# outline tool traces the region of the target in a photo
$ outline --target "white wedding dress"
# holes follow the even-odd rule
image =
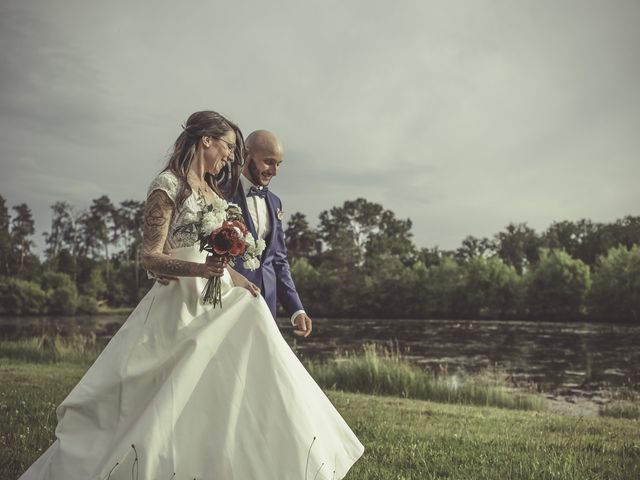
[[[353,464],[363,454],[364,447],[299,361],[282,336],[263,299],[254,297],[244,288],[233,287],[226,272],[222,279],[222,308],[203,304],[200,297],[205,279],[185,277],[165,287],[156,283],[136,308],[81,380],[57,409],[56,440],[19,480],[325,480],[342,479]],[[193,194],[174,215],[168,241],[175,258],[203,263],[206,253],[200,253],[191,235],[174,232],[177,227],[192,220],[199,206]],[[162,189],[174,200],[179,183],[172,174],[165,172],[155,179],[149,190]]]

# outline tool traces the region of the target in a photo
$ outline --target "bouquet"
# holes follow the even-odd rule
[[[181,228],[197,232],[200,243],[200,251],[206,251],[212,256],[222,257],[227,263],[233,266],[238,259],[242,260],[246,269],[253,271],[260,267],[259,257],[264,250],[265,246],[264,240],[260,239],[256,241],[245,225],[240,207],[221,198],[216,198],[213,203],[206,205],[198,214],[198,220]],[[213,277],[208,280],[202,293],[203,302],[214,306],[222,306],[221,297],[221,277]]]

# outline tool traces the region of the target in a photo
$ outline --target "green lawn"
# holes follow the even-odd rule
[[[556,479],[560,480],[609,479],[640,479],[640,421],[611,418],[579,418],[559,416],[542,412],[444,404],[426,401],[348,393],[330,390],[328,395],[366,447],[365,453],[347,476],[348,480],[499,479]],[[54,408],[80,378],[86,367],[71,363],[35,364],[0,358],[0,480],[15,480],[52,440],[55,423]]]

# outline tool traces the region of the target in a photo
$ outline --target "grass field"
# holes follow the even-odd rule
[[[346,478],[352,480],[494,479],[553,479],[564,480],[605,479],[640,479],[640,421],[612,418],[578,418],[553,415],[545,412],[437,403],[428,401],[327,390],[328,395],[365,446],[365,454],[356,464]],[[52,441],[55,424],[54,408],[62,400],[86,369],[86,363],[34,363],[0,358],[0,479],[15,480]]]

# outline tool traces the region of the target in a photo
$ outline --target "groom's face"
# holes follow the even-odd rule
[[[249,178],[255,184],[259,186],[267,186],[273,177],[277,175],[279,169],[283,161],[283,153],[281,148],[270,148],[253,151],[248,151],[246,158],[246,167]]]

